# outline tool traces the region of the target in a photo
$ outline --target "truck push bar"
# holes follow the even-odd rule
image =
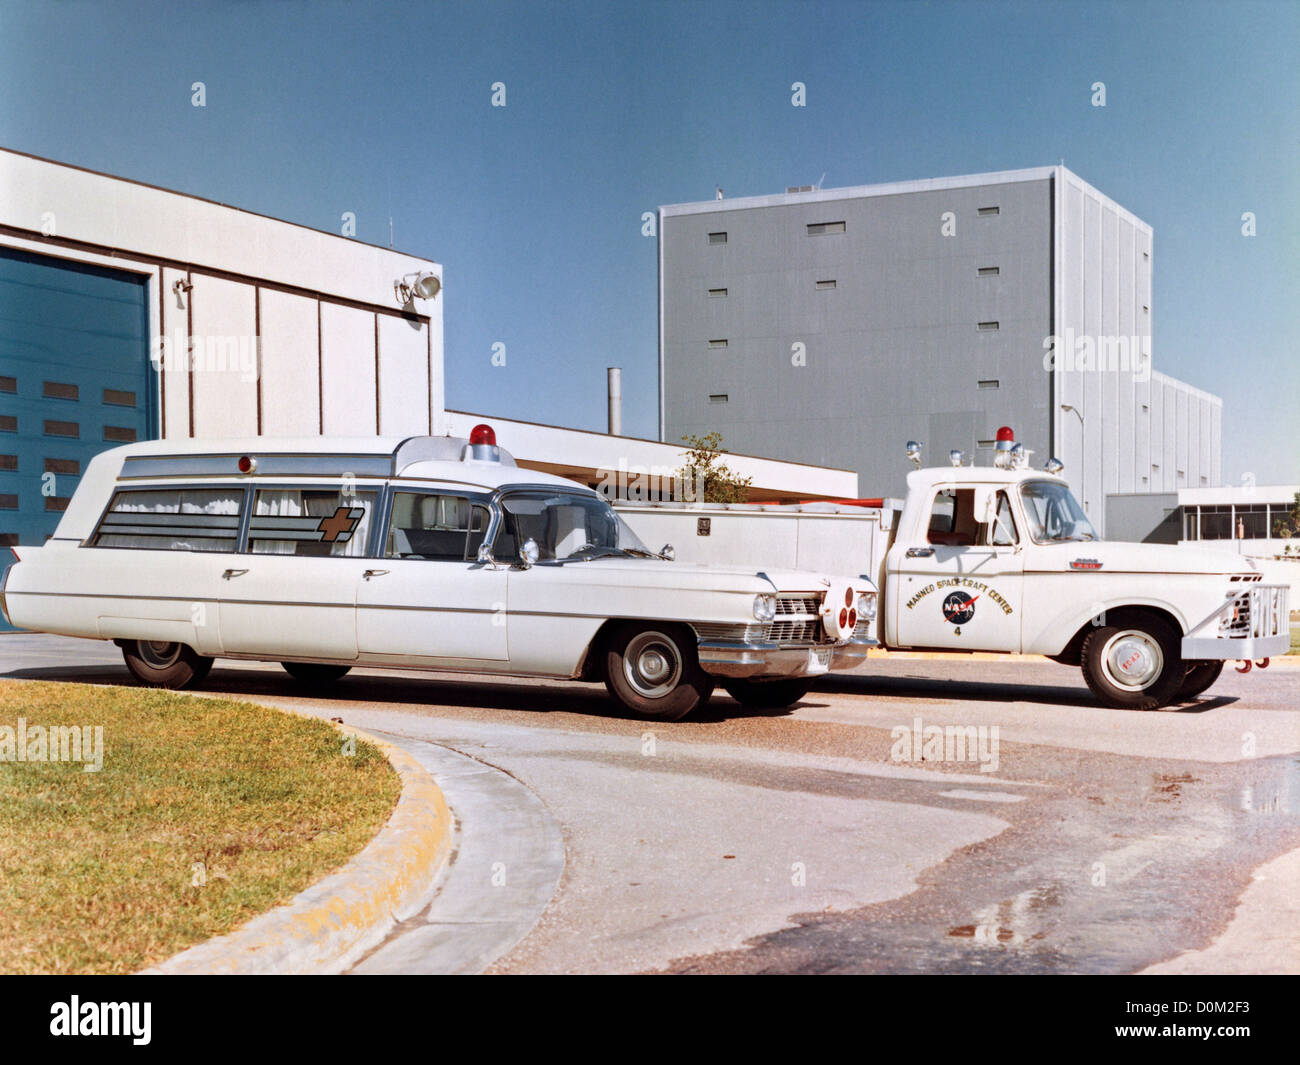
[[[1181,648],[1183,658],[1189,660],[1265,659],[1288,652],[1290,639],[1289,631],[1288,584],[1254,584],[1227,599],[1221,606],[1183,637]]]

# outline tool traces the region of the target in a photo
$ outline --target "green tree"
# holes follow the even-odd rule
[[[728,453],[721,447],[722,437],[720,433],[712,432],[704,436],[686,435],[681,438],[688,446],[685,464],[678,469],[676,476],[683,481],[686,491],[697,501],[716,503],[746,502],[752,477],[741,477],[720,461],[720,456]]]

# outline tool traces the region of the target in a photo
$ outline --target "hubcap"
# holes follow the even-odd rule
[[[1105,646],[1102,657],[1108,679],[1118,687],[1131,691],[1142,691],[1154,683],[1164,670],[1163,654],[1159,645],[1149,634],[1136,630],[1126,630],[1113,635]]]
[[[140,656],[150,667],[162,669],[171,666],[179,659],[181,652],[181,647],[179,643],[160,641],[139,641],[138,646]]]
[[[682,672],[681,656],[674,642],[665,633],[647,632],[638,635],[630,642],[624,656],[623,671],[628,684],[641,695],[650,698],[657,698],[669,694],[675,689]]]

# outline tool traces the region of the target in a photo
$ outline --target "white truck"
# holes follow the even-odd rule
[[[818,570],[834,560],[833,571],[861,574],[880,588],[876,639],[886,649],[1041,653],[1062,664],[1079,666],[1097,699],[1115,708],[1150,709],[1195,697],[1216,682],[1227,660],[1244,660],[1243,671],[1289,649],[1288,586],[1264,583],[1252,560],[1228,552],[1168,545],[1100,541],[1053,459],[1042,471],[1027,468],[1027,454],[1003,428],[992,468],[961,465],[961,453],[952,452],[950,467],[921,468],[919,444],[908,442],[908,454],[918,468],[908,475],[906,499],[773,506],[622,502],[616,507],[643,539],[673,542],[680,561],[785,566]]]

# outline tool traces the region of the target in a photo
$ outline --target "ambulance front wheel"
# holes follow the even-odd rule
[[[137,640],[123,642],[122,649],[127,668],[138,681],[146,686],[171,689],[181,689],[198,684],[206,677],[213,664],[213,658],[200,655],[187,645],[174,642]]]

